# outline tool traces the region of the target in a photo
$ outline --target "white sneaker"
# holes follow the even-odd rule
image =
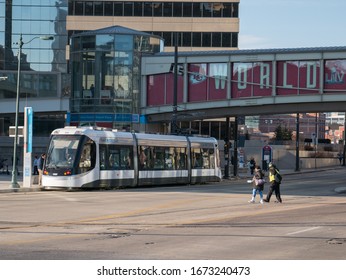
[[[263,199],[262,200],[261,198],[260,203],[263,204]]]
[[[255,200],[251,199],[251,200],[247,202],[251,203],[255,203]]]

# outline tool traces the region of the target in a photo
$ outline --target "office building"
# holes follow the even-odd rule
[[[23,41],[20,64],[21,68],[20,76],[19,103],[19,126],[23,126],[23,107],[32,107],[34,112],[34,136],[48,136],[52,128],[64,126],[66,113],[69,109],[70,81],[66,59],[67,32],[66,28],[67,0],[33,0],[29,1],[21,0],[0,0],[0,76],[5,77],[0,80],[0,136],[9,136],[9,126],[13,126],[15,122],[15,109],[17,81],[18,60],[17,56],[19,48],[18,43],[22,34]],[[40,40],[45,36],[54,36],[54,41]]]
[[[81,1],[69,0],[68,5],[67,28],[69,35],[82,31],[94,30],[117,25],[159,36],[163,38],[165,43],[165,51],[172,51],[174,44],[174,33],[178,32],[180,39],[178,43],[180,51],[203,50],[211,50],[226,49],[230,50],[238,48],[239,19],[239,4],[240,0],[208,1],[170,0],[156,1]]]

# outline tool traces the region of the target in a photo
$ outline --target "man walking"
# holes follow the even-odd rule
[[[273,193],[274,192],[275,192],[276,198],[278,203],[282,203],[282,201],[280,191],[280,186],[282,178],[282,177],[278,169],[274,164],[270,162],[269,165],[269,181],[270,183],[269,190],[266,196],[266,199],[262,200],[265,202],[268,202],[268,204]]]

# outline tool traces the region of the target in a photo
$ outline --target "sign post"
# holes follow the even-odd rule
[[[268,145],[267,145],[262,148],[262,168],[264,171],[268,171],[268,166],[269,164],[272,160],[272,148]]]
[[[23,175],[23,186],[26,187],[31,187],[32,179],[32,149],[33,127],[33,111],[31,107],[25,107],[24,110],[24,144]]]

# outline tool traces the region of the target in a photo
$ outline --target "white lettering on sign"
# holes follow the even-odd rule
[[[332,67],[330,75],[330,78],[327,72],[325,76],[325,80],[326,84],[343,84],[344,82],[344,72],[338,72],[336,68],[337,67]]]
[[[238,73],[237,71],[238,77],[238,89],[246,89],[247,85],[247,65],[245,64],[240,64],[238,68]]]
[[[306,87],[309,88],[316,88],[317,82],[317,63],[313,61],[307,63],[307,72]]]
[[[265,85],[266,90],[267,89],[268,89],[270,85],[270,65],[267,63],[261,63],[260,68],[260,88],[263,89]]]
[[[215,89],[225,89],[226,82],[227,76],[227,64],[225,63],[214,63],[210,64],[210,74],[215,80]]]
[[[283,66],[284,67],[283,72],[283,87],[286,88],[290,88],[294,87],[292,85],[288,85],[287,82],[288,73],[287,72],[287,64],[289,63],[285,62]]]

